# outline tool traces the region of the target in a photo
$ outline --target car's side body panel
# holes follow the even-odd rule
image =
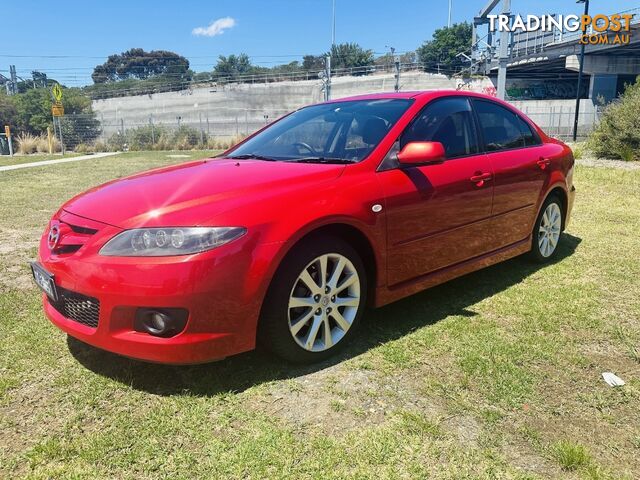
[[[393,169],[377,173],[385,191],[386,205],[388,254],[387,283],[391,286],[485,253],[489,239],[493,188],[491,182],[472,182],[470,178],[482,172],[491,172],[491,166],[485,154],[455,159],[440,164],[404,169]]]

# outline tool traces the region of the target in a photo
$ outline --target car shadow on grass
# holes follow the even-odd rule
[[[70,352],[83,366],[96,373],[140,390],[159,395],[185,394],[207,396],[243,391],[261,383],[297,377],[321,370],[363,353],[374,347],[406,335],[417,329],[437,322],[452,315],[475,316],[469,307],[514,285],[545,266],[531,262],[525,257],[518,257],[464,276],[381,308],[367,311],[365,315],[359,337],[340,354],[324,362],[308,366],[302,366],[289,364],[259,349],[255,351],[238,355],[213,363],[189,366],[175,366],[152,364],[129,359],[89,346],[71,337],[67,341]],[[564,240],[560,245],[555,262],[559,262],[572,255],[582,239],[565,233]]]

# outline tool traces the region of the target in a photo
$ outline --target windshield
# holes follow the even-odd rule
[[[231,152],[227,158],[253,158],[257,159],[302,162],[351,163],[362,161],[374,149],[412,102],[406,99],[380,99],[347,101],[316,105],[300,109],[272,125]]]

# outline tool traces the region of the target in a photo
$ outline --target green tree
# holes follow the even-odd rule
[[[355,72],[355,74],[369,73],[366,68],[375,64],[373,51],[364,49],[356,43],[341,43],[343,44],[333,45],[330,51],[322,55],[305,55],[303,58],[302,69],[309,71],[317,71],[325,69],[325,58],[331,55],[331,65],[332,69],[358,68],[362,68],[361,72]]]
[[[65,115],[61,121],[66,146],[72,148],[79,143],[87,143],[93,141],[100,133],[100,125],[96,118],[91,106],[91,100],[77,88],[63,88],[63,96],[62,101],[65,111]],[[52,126],[52,114],[51,110],[52,100],[50,89],[37,88],[39,89],[29,89],[25,93],[14,96],[16,111],[16,122],[19,130],[37,135],[44,133],[48,127]]]
[[[302,66],[303,70],[312,71],[318,71],[324,69],[324,57],[317,55],[304,55]]]
[[[3,129],[5,125],[7,125],[14,129],[18,126],[18,113],[16,105],[13,97],[7,96],[4,92],[0,91],[0,129]]]
[[[256,68],[251,62],[247,54],[243,53],[238,55],[232,54],[228,56],[220,55],[213,71],[215,77],[229,77],[233,78],[242,75],[252,74],[256,72]]]
[[[16,102],[18,127],[21,131],[38,135],[46,130],[46,128],[52,124],[52,116],[51,109],[52,103],[51,94],[48,89],[28,89],[25,93],[19,94],[14,97]]]
[[[379,65],[390,66],[394,64],[395,60],[395,56],[390,53],[387,53],[383,55],[378,57],[374,60],[375,65]],[[414,63],[416,62],[416,52],[412,51],[413,52],[407,52],[397,55],[401,64]]]
[[[133,48],[119,54],[110,55],[105,63],[95,67],[92,76],[94,83],[103,83],[132,78],[139,79],[145,79],[156,76],[163,75],[169,79],[182,80],[189,78],[189,61],[184,57],[173,52],[162,50],[146,51],[140,48]]]
[[[432,40],[426,41],[417,50],[418,58],[424,65],[425,71],[432,71],[443,70],[446,74],[451,74],[462,69],[467,65],[464,60],[457,55],[461,53],[470,54],[471,47],[472,27],[468,22],[463,22],[451,26],[438,29],[434,32]]]
[[[331,55],[331,65],[332,69],[352,68],[364,68],[360,73],[367,73],[366,67],[374,65],[374,56],[372,50],[363,49],[361,46],[356,43],[341,43],[343,44],[333,45],[330,51],[326,55]]]

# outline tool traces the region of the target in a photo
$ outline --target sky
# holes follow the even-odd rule
[[[108,55],[137,47],[147,50],[170,50],[187,57],[194,71],[211,71],[219,55],[247,53],[254,64],[269,66],[301,59],[303,54],[319,54],[328,50],[331,43],[332,0],[228,0],[190,1],[134,0],[37,2],[23,0],[3,2],[0,12],[0,73],[8,77],[9,65],[16,65],[19,77],[30,78],[32,70],[37,69],[69,86],[78,86],[91,83],[90,75],[94,66],[103,63]],[[431,37],[435,29],[446,26],[449,0],[336,0],[336,42],[354,42],[381,55],[392,45],[399,52],[412,51]],[[521,14],[582,13],[583,6],[572,0],[512,0],[512,12]],[[488,0],[452,0],[452,22],[470,21]],[[607,14],[640,7],[640,0],[591,0],[591,12]]]

